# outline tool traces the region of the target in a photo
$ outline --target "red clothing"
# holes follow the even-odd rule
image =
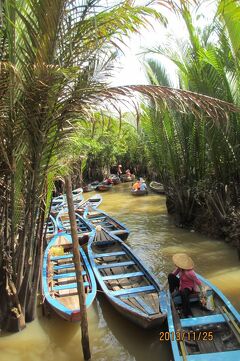
[[[198,291],[197,286],[196,288],[197,284],[199,287],[201,284],[201,282],[197,277],[194,271],[192,270],[182,270],[178,268],[173,272],[172,272],[175,276],[178,274],[179,274],[180,282],[179,290],[182,291],[185,289],[183,288],[187,288],[196,292]]]

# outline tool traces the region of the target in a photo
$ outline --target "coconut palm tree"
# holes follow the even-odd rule
[[[1,196],[0,213],[1,217],[0,270],[0,282],[1,302],[0,321],[9,330],[18,330],[24,327],[26,321],[34,320],[42,250],[43,228],[46,210],[46,199],[49,194],[48,184],[56,169],[54,158],[63,139],[73,131],[77,119],[90,119],[92,114],[109,100],[113,101],[119,97],[125,96],[129,97],[138,92],[155,99],[159,98],[165,105],[178,107],[182,111],[189,109],[198,116],[202,111],[220,119],[225,118],[225,112],[236,108],[231,105],[218,100],[189,92],[153,86],[136,86],[109,88],[106,81],[111,69],[115,51],[130,32],[138,32],[141,26],[146,26],[151,15],[163,21],[163,17],[150,7],[136,6],[133,1],[127,0],[107,8],[98,0],[2,0],[1,4],[0,29],[0,138],[1,160],[0,166]]]

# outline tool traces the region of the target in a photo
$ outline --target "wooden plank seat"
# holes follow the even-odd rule
[[[51,259],[51,261],[56,261],[64,259],[73,258],[73,254],[72,253],[68,253],[70,254],[67,254],[59,256],[53,256],[49,259]]]
[[[126,262],[119,262],[106,264],[97,266],[98,269],[112,268],[116,267],[120,267],[133,265],[136,263],[132,261],[128,261]]]
[[[54,286],[52,289],[53,291],[64,290],[72,289],[77,288],[77,283],[69,283],[69,284],[57,286]],[[89,282],[85,282],[83,283],[84,287],[85,287],[89,286]]]
[[[102,278],[104,281],[113,280],[129,278],[135,277],[144,276],[144,273],[139,271],[140,272],[135,272],[123,274],[119,274],[104,276]]]
[[[181,326],[184,327],[190,327],[204,325],[212,324],[217,323],[222,323],[226,322],[223,315],[221,314],[215,314],[213,315],[198,317],[187,318],[181,319]]]
[[[66,273],[58,274],[54,275],[53,278],[55,280],[67,278],[76,277],[76,273],[74,272],[68,272],[70,273]],[[82,274],[83,276],[86,275],[86,271],[83,271]]]
[[[155,287],[151,285],[147,285],[149,286],[144,286],[133,288],[128,288],[114,291],[110,291],[111,295],[114,296],[123,296],[138,293],[146,292],[150,292],[155,290]]]
[[[90,217],[91,222],[92,221],[100,219],[104,219],[107,217],[105,216],[93,216],[95,217]]]
[[[155,311],[152,307],[145,303],[143,299],[141,297],[137,296],[135,296],[135,300],[137,300],[137,301],[144,309],[147,314],[152,315],[158,313],[158,311]]]
[[[95,253],[94,258],[109,257],[116,256],[121,256],[126,254],[126,252],[122,251],[118,251],[120,252],[105,253],[100,254],[96,254]]]
[[[74,263],[69,263],[71,264],[65,264],[53,266],[53,270],[59,270],[64,269],[67,268],[65,269],[70,268],[74,268]]]

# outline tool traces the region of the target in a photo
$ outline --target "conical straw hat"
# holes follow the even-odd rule
[[[194,265],[194,263],[192,259],[187,254],[183,253],[178,253],[174,255],[173,255],[172,259],[174,264],[178,267],[182,269],[189,270],[189,269],[193,269]]]

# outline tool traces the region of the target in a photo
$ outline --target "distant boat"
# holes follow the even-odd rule
[[[136,257],[128,246],[117,237],[114,236],[102,229],[101,232],[97,231],[93,240],[88,243],[88,253],[91,265],[93,269],[96,278],[104,294],[116,310],[124,316],[138,325],[144,328],[149,328],[158,327],[162,325],[166,318],[166,314],[161,311],[160,306],[160,288],[153,275],[148,271],[140,260]]]
[[[96,208],[102,203],[102,196],[100,194],[96,194],[94,195],[82,203],[78,209],[75,211],[81,215],[82,215],[84,211],[87,207],[91,207]]]
[[[103,211],[95,208],[91,208],[89,207],[85,209],[83,217],[90,223],[91,223],[93,227],[96,227],[97,225],[101,225],[104,229],[110,232],[110,233],[119,237],[123,240],[126,240],[129,234],[129,230],[121,223],[120,222]]]
[[[99,191],[110,191],[108,190],[112,189],[112,184],[108,184],[100,183],[96,186],[96,190]]]
[[[120,177],[123,183],[124,182],[130,182],[134,181],[135,177],[135,175],[131,174],[133,175],[130,175],[122,174]]]
[[[69,234],[71,233],[71,228],[69,216],[68,212],[64,210],[61,210],[57,216],[56,221],[59,230],[65,232]],[[77,227],[78,236],[80,237],[82,236],[93,232],[94,227],[90,226],[92,225],[84,219],[77,213],[75,213],[76,217]]]
[[[121,179],[119,178],[120,177],[114,174],[111,174],[109,178],[112,179],[113,185],[116,185],[121,183]]]
[[[190,295],[191,309],[194,317],[189,318],[183,318],[181,311],[181,299],[180,295],[176,295],[172,300],[168,291],[165,296],[162,300],[161,305],[167,314],[167,318],[169,330],[167,334],[168,340],[170,340],[175,361],[235,361],[240,360],[240,315],[227,298],[223,295],[221,291],[209,281],[199,275],[197,276],[208,289],[206,292],[212,303],[215,307],[213,311],[206,310],[202,307],[200,307],[198,294],[194,294]],[[163,341],[166,341],[166,331],[162,338]]]
[[[151,190],[157,193],[161,194],[165,194],[164,186],[160,183],[153,181],[151,182],[150,182],[149,186]]]
[[[140,196],[147,195],[148,194],[148,190],[147,189],[145,190],[137,190],[131,189],[131,194],[135,196]]]
[[[79,302],[76,279],[76,275],[73,260],[72,240],[71,236],[65,233],[57,233],[49,243],[44,253],[42,273],[42,278],[43,296],[51,308],[60,316],[69,321],[79,321],[81,318],[81,311],[79,307]],[[81,247],[80,253],[82,262],[84,287],[86,298],[86,307],[89,307],[92,303],[96,295],[96,283],[94,275],[84,252]],[[95,236],[93,232],[92,237]]]

